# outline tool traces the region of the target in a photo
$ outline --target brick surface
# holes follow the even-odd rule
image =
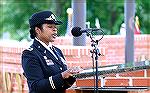
[[[66,93],[78,93],[73,89],[68,89],[67,88]]]
[[[105,86],[108,87],[116,87],[114,86],[119,87],[117,86],[124,87],[122,86],[126,87],[124,86],[129,86],[129,79],[125,79],[124,77],[124,79],[120,78],[116,78],[114,79],[106,79],[105,82]]]
[[[134,87],[139,86],[150,86],[150,78],[135,78],[131,79],[133,80],[133,86],[136,86]]]
[[[3,42],[5,43],[0,44],[0,93],[3,91],[7,91],[1,88],[3,88],[4,79],[3,74],[6,72],[13,73],[11,74],[15,75],[18,73],[22,76],[22,73],[23,71],[21,67],[21,53],[24,49],[28,47],[28,44],[22,44],[11,43],[7,44],[7,42]],[[59,37],[54,44],[62,49],[63,52],[66,58],[68,66],[71,67],[76,66],[80,66],[83,68],[91,68],[92,66],[93,65],[91,56],[90,49],[92,49],[90,45],[90,40],[91,39],[87,38],[87,46],[81,47],[83,46],[72,46],[72,38],[64,37]],[[120,64],[124,63],[125,55],[124,53],[125,49],[125,41],[124,37],[117,35],[106,35],[99,43],[98,49],[99,48],[101,54],[103,54],[103,56],[100,56],[98,60],[98,65],[101,66],[112,65],[116,64]],[[150,35],[135,35],[135,41],[134,45],[135,47],[134,51],[135,56],[134,57],[135,61],[150,59]],[[119,74],[119,76],[124,77],[143,77],[143,75],[148,77],[150,77],[150,70],[147,70],[146,75],[144,71],[141,71],[131,72]],[[112,79],[112,82],[108,81],[107,80],[106,85],[112,84],[110,85],[119,86],[127,86],[130,84],[126,83],[129,81],[126,79]],[[150,82],[146,80],[142,79],[136,80],[135,78],[133,85],[139,86],[139,84],[147,85],[149,86]],[[22,91],[23,93],[27,93],[28,89],[27,82],[26,84],[26,80],[24,77],[21,77],[22,87]],[[18,85],[16,77],[12,77],[15,79],[12,81],[13,85],[13,91],[11,92],[17,93],[18,89]],[[115,74],[112,74],[108,75],[105,76],[109,77],[114,77],[117,75]],[[69,90],[67,91],[73,91],[67,93],[75,93],[74,90]],[[114,84],[113,82],[117,82],[115,81],[118,80],[118,83]],[[150,92],[142,92],[145,93],[150,93]],[[93,82],[89,82],[87,83],[91,83]]]
[[[76,81],[76,85],[79,87],[91,87],[95,85],[95,83],[94,79],[79,79]],[[101,86],[101,81],[98,81],[98,86]]]

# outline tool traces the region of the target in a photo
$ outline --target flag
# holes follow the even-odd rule
[[[141,34],[140,30],[139,19],[137,15],[135,18],[135,29],[134,34]]]

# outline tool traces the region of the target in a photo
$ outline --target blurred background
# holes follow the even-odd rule
[[[94,68],[96,63],[91,57],[91,51],[93,47],[91,49],[91,39],[84,34],[80,37],[74,38],[71,33],[71,29],[75,26],[81,26],[81,28],[96,28],[103,29],[105,35],[99,43],[98,48],[101,54],[98,60],[98,66],[102,72],[109,72],[99,76],[99,85],[101,93],[150,93],[150,53],[150,4],[149,0],[0,0],[0,93],[28,93],[28,87],[26,82],[26,78],[22,74],[23,72],[21,64],[21,55],[23,50],[29,47],[33,40],[30,39],[29,30],[29,25],[28,21],[31,15],[36,12],[44,10],[49,10],[56,14],[57,18],[63,22],[63,25],[58,26],[58,34],[59,36],[54,43],[57,46],[62,50],[65,56],[68,67],[72,67],[76,66],[88,70]],[[95,82],[94,84],[95,77],[89,77],[85,78],[77,79],[77,81],[71,88],[67,90],[67,93],[93,93],[93,89],[95,86]],[[97,32],[92,34],[95,39],[99,39],[102,37],[102,33]],[[113,73],[113,71],[125,71],[127,66],[127,72]]]
[[[45,10],[50,10],[56,14],[60,20],[62,20],[64,24],[60,26],[59,27],[59,36],[64,36],[67,32],[67,28],[68,16],[67,9],[72,7],[71,6],[71,0],[43,0],[45,1],[37,0],[1,0],[0,3],[0,15],[1,13],[0,22],[0,38],[3,39],[12,39],[16,40],[21,41],[25,39],[30,41],[29,34],[29,29],[28,20],[30,16],[34,13],[38,11]],[[119,33],[120,31],[121,24],[124,23],[124,0],[104,0],[106,1],[100,0],[87,0],[86,3],[87,8],[86,9],[86,22],[89,22],[91,28],[96,28],[96,22],[98,22],[100,26],[100,27],[104,29],[106,34],[109,35],[115,35]],[[150,34],[150,30],[149,32],[150,26],[149,16],[150,2],[147,0],[135,0],[136,9],[135,16],[137,16],[138,17],[141,34]]]

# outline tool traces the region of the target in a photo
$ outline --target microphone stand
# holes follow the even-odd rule
[[[95,79],[95,83],[94,83],[94,93],[98,93],[98,57],[101,56],[101,54],[98,48],[98,44],[99,42],[103,37],[104,36],[104,33],[103,30],[101,30],[103,34],[103,36],[99,40],[94,40],[94,37],[92,37],[92,34],[89,32],[89,33],[87,33],[87,36],[89,36],[91,38],[91,42],[93,43],[91,45],[93,47],[94,47],[93,50],[90,51],[92,53],[92,56],[91,57],[92,57],[93,61],[95,60],[95,65],[97,66],[95,67],[96,68],[96,71],[95,71],[95,77],[94,78]],[[95,54],[95,58],[94,58],[94,54]],[[93,62],[93,66],[94,66],[94,62]],[[95,83],[96,83],[96,86],[95,86]],[[95,91],[95,88],[96,88],[96,91]],[[94,67],[93,68],[94,69]],[[96,79],[95,78],[96,77]],[[93,71],[94,71],[94,70]]]

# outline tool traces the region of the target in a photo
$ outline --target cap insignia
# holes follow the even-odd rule
[[[46,20],[54,20],[55,22],[56,18],[55,20],[55,15],[53,14],[51,14],[49,18],[46,18]]]

